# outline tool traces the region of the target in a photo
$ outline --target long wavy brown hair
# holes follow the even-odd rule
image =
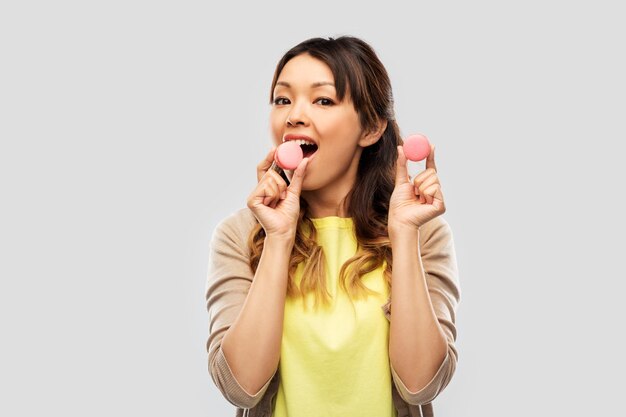
[[[339,273],[340,286],[348,295],[351,301],[375,292],[362,283],[361,277],[385,264],[384,277],[388,289],[391,290],[391,277],[392,255],[387,229],[387,219],[390,198],[394,188],[397,146],[402,144],[399,128],[395,120],[392,88],[387,72],[372,47],[362,40],[351,36],[342,36],[335,39],[312,38],[302,42],[286,52],[277,64],[270,90],[270,105],[273,100],[274,87],[283,68],[289,60],[303,53],[307,53],[327,64],[333,73],[338,100],[343,100],[348,89],[362,129],[368,131],[375,128],[378,121],[387,120],[387,127],[377,142],[363,149],[359,162],[356,182],[346,198],[348,215],[353,219],[357,244],[357,253],[343,264]],[[311,291],[315,294],[315,309],[321,301],[328,306],[331,297],[326,286],[325,261],[323,249],[316,241],[317,232],[311,219],[306,200],[300,196],[300,210],[295,240],[289,263],[287,297],[303,297]],[[264,245],[265,231],[258,221],[249,236],[250,266],[256,272]],[[299,287],[294,281],[296,269],[301,262],[304,266]],[[282,177],[289,182],[283,172]]]

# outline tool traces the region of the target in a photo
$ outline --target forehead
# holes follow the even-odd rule
[[[283,84],[286,83],[293,88],[312,88],[317,87],[323,83],[334,83],[334,78],[331,69],[326,63],[307,54],[301,54],[288,61],[282,69],[277,81],[276,88],[289,88]],[[324,85],[328,88],[332,88],[332,86]],[[315,82],[320,84],[317,84],[312,86]]]

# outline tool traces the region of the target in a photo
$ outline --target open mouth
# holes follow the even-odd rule
[[[318,149],[318,146],[316,145],[302,144],[300,146],[303,152],[303,157],[309,157],[315,153]]]

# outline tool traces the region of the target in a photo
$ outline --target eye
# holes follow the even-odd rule
[[[323,101],[325,102],[321,104],[324,106],[329,106],[334,104],[334,103],[331,99],[323,97],[319,98],[314,102]],[[286,104],[280,100],[288,100],[287,98],[283,97],[278,97],[273,100],[273,104],[277,105],[281,105]]]
[[[273,102],[274,104],[279,105],[283,103],[280,103],[280,100],[287,100],[287,99],[283,97],[279,97],[273,100]]]
[[[319,98],[316,102],[322,100],[324,100],[329,103],[325,106],[329,106],[333,104],[334,104],[332,100],[327,98],[321,97],[323,98]]]

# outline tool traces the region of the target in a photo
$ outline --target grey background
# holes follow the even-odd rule
[[[625,113],[624,12],[618,1],[424,2],[273,2],[214,4],[187,1],[29,2],[5,1],[0,4],[0,177],[2,197],[0,223],[1,415],[24,416],[47,414],[73,416],[145,415],[232,416],[235,408],[222,397],[208,375],[205,346],[208,320],[204,302],[209,240],[217,221],[244,205],[255,184],[255,166],[270,148],[268,92],[275,63],[291,47],[308,37],[354,35],[372,44],[391,75],[401,133],[424,132],[437,147],[437,165],[457,250],[462,292],[457,322],[459,362],[454,380],[435,401],[436,416],[614,415],[621,404],[624,371],[623,308],[624,206],[622,157]],[[413,176],[423,169],[423,163],[410,163]]]

